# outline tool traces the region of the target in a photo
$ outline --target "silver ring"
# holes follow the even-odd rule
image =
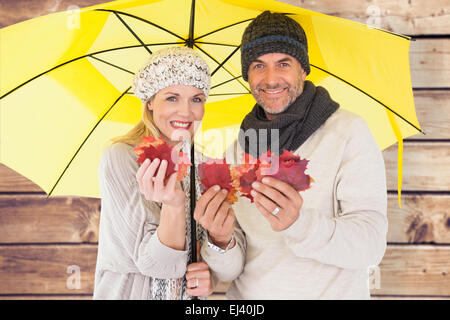
[[[272,215],[276,216],[280,210],[281,209],[277,206],[271,213]]]
[[[196,282],[195,283],[195,288],[199,286],[199,279],[197,278],[195,278]]]

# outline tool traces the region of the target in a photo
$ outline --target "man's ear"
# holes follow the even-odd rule
[[[303,67],[301,67],[301,75],[303,82],[305,81],[307,74],[305,70],[304,71]]]

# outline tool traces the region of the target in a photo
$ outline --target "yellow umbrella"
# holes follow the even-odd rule
[[[421,132],[414,108],[408,57],[410,38],[369,27],[362,24],[322,14],[270,0],[185,0],[120,0],[71,12],[62,12],[36,18],[4,28],[0,31],[0,161],[37,184],[49,195],[65,195],[99,197],[97,175],[98,161],[109,139],[124,134],[140,120],[142,104],[131,92],[130,87],[132,76],[146,61],[150,53],[165,46],[187,45],[199,51],[209,64],[212,71],[212,86],[201,133],[195,139],[209,156],[218,156],[236,135],[241,121],[255,103],[249,92],[248,84],[241,79],[240,58],[240,42],[242,33],[250,21],[265,10],[288,14],[302,25],[308,37],[311,72],[307,79],[328,89],[332,96],[342,107],[364,117],[373,133],[381,150],[399,141],[399,192],[401,185],[401,161],[402,139]],[[218,137],[217,128],[226,134]]]

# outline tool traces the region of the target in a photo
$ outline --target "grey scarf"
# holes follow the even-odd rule
[[[289,106],[287,110],[271,121],[266,118],[263,108],[256,104],[250,113],[243,120],[239,134],[238,141],[244,151],[255,157],[259,157],[263,153],[270,149],[272,153],[279,154],[284,149],[292,151],[296,150],[339,108],[339,104],[332,100],[327,90],[321,86],[316,87],[311,81],[305,81],[304,89],[301,95]],[[256,135],[257,143],[254,142],[255,135],[250,135],[248,129],[255,129],[257,133]]]

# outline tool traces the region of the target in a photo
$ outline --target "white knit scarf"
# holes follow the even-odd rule
[[[150,279],[150,292],[149,299],[154,300],[189,300],[193,298],[186,293],[186,277],[180,278],[163,279],[153,278]],[[185,204],[186,224],[186,246],[188,249],[188,263],[192,262],[191,241],[191,224],[190,201],[190,171],[191,167],[188,167],[186,176],[182,179],[182,185],[186,198]],[[205,231],[199,224],[196,224],[197,230],[196,229],[197,241],[203,242]],[[200,181],[196,169],[195,189],[196,187],[196,199],[198,200],[201,195],[201,190]],[[196,167],[200,162],[202,157],[196,153],[195,156]],[[185,144],[182,151],[190,155],[190,151],[185,149],[189,147]]]

